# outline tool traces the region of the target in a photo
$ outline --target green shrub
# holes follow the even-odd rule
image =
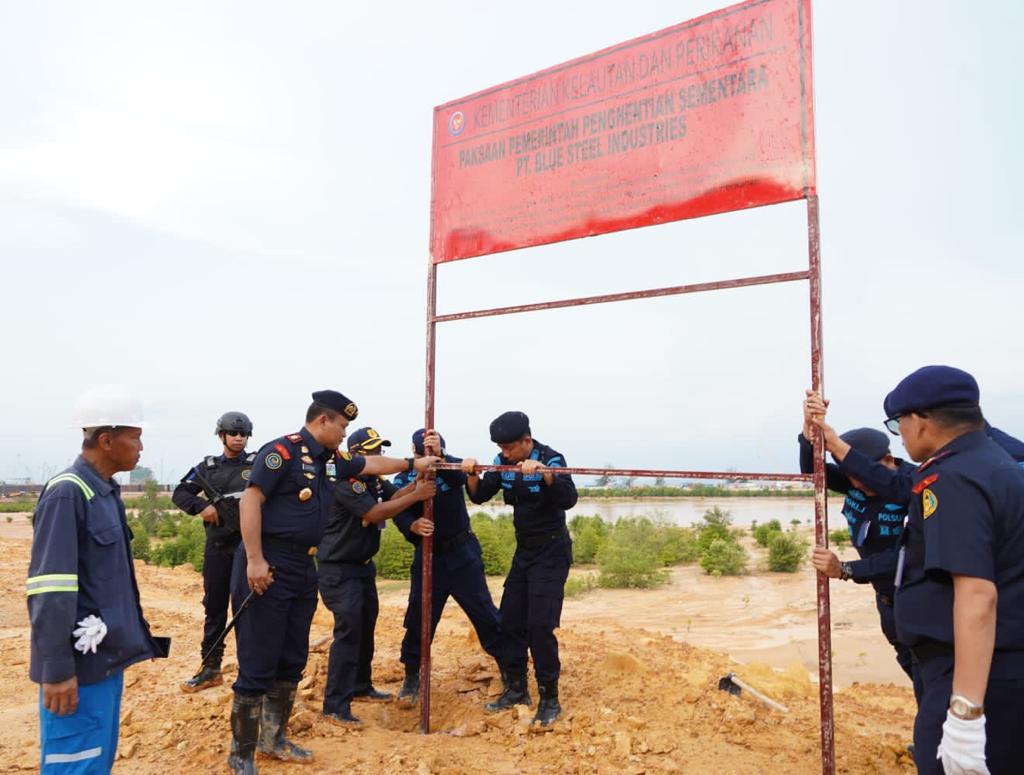
[[[776,518],[766,523],[754,525],[751,531],[756,542],[759,546],[767,548],[773,533],[782,533],[782,527],[780,523]]]
[[[588,573],[577,576],[572,576],[567,579],[564,589],[564,594],[566,598],[578,597],[591,591],[597,587],[597,580],[595,574]]]
[[[156,546],[150,548],[150,561],[157,565],[174,567],[186,563],[191,563],[196,570],[201,572],[203,565],[203,552],[205,545],[206,536],[202,521],[197,517],[190,517],[178,523],[175,536],[161,542]]]
[[[719,539],[735,544],[735,540],[730,531],[730,527],[732,520],[730,513],[715,507],[703,515],[702,522],[696,525],[698,550],[703,555],[714,541]]]
[[[706,572],[713,576],[732,575],[740,575],[745,571],[748,558],[746,551],[733,539],[715,538],[701,554],[700,565]]]
[[[660,543],[656,528],[649,519],[642,518],[621,519],[613,526],[597,555],[599,571],[598,583],[600,587],[621,588],[649,588],[668,582],[668,574],[659,558]]]
[[[607,537],[609,530],[609,525],[599,516],[595,515],[591,516],[577,515],[568,523],[573,542],[573,556],[574,562],[582,564],[591,564],[595,562],[597,554]]]
[[[700,557],[700,549],[695,531],[691,529],[674,525],[656,525],[660,547],[658,553],[659,562],[665,566],[670,566],[694,562]]]
[[[504,575],[508,573],[515,549],[515,531],[511,515],[503,514],[493,518],[484,512],[477,512],[470,516],[471,528],[477,536],[481,546],[485,575]]]
[[[777,572],[795,573],[799,569],[805,559],[809,542],[792,531],[785,533],[777,533],[772,535],[769,542],[768,565],[769,570]]]
[[[828,532],[828,538],[830,543],[838,547],[842,547],[850,542],[850,538],[848,529],[839,529]]]
[[[389,524],[381,533],[380,549],[373,559],[376,566],[378,575],[383,578],[405,580],[409,579],[415,548],[393,524]]]
[[[132,529],[133,537],[131,548],[133,558],[148,562],[151,558],[151,548],[149,535],[143,527],[140,525]]]

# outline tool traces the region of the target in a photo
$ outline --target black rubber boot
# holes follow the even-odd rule
[[[262,697],[258,696],[253,697],[243,696],[236,693],[232,704],[231,719],[232,740],[228,763],[231,772],[235,775],[258,775],[254,757],[260,730]]]
[[[558,681],[546,682],[548,683],[538,683],[539,702],[537,711],[532,723],[543,728],[551,727],[562,712],[558,699]]]
[[[301,747],[286,739],[285,733],[294,703],[297,683],[275,682],[271,689],[264,695],[258,750],[261,755],[284,761],[304,763],[311,761],[313,757],[312,751]]]
[[[186,693],[192,693],[223,684],[223,679],[219,665],[203,667],[197,674],[180,685],[181,690]]]
[[[485,711],[490,712],[499,712],[512,708],[519,703],[528,706],[532,706],[532,700],[527,689],[525,673],[521,675],[507,675],[505,682],[505,689],[500,697],[493,702],[485,704]]]
[[[419,667],[414,669],[406,665],[404,681],[398,695],[398,701],[411,705],[415,705],[418,701],[420,686]]]

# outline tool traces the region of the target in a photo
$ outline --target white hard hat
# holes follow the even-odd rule
[[[72,414],[73,426],[79,428],[93,428],[109,426],[134,427],[139,428],[144,427],[142,407],[141,401],[123,386],[115,385],[104,385],[89,390],[78,399]]]

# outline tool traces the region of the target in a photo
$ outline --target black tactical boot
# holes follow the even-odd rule
[[[346,703],[339,711],[323,712],[324,717],[339,724],[349,727],[361,727],[363,722],[352,714],[350,703]]]
[[[254,757],[260,730],[262,696],[248,697],[236,693],[232,704],[231,719],[232,740],[228,763],[229,768],[234,775],[257,775],[258,772],[254,761]]]
[[[406,665],[404,681],[398,695],[398,701],[411,705],[415,705],[418,701],[420,685],[419,668],[413,668]]]
[[[539,702],[537,711],[532,723],[546,729],[552,725],[561,713],[561,709],[558,699],[558,682],[556,680],[545,683],[538,683]]]
[[[353,696],[354,699],[359,699],[380,702],[386,702],[392,700],[392,694],[387,692],[382,692],[371,686],[369,689],[355,693]]]
[[[501,696],[493,702],[485,704],[485,711],[490,712],[498,712],[509,709],[518,704],[523,704],[527,706],[532,706],[532,700],[527,689],[525,674],[515,675],[508,674],[505,683],[505,688]]]
[[[186,693],[192,693],[223,684],[223,679],[219,665],[204,666],[197,674],[180,685],[181,690]]]
[[[285,738],[286,728],[294,703],[296,691],[296,683],[276,682],[264,697],[258,750],[261,755],[281,760],[304,763],[312,760],[313,756],[312,752],[293,743]]]

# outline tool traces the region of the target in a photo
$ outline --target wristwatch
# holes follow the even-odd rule
[[[964,720],[974,720],[980,718],[984,713],[984,709],[983,705],[973,703],[962,695],[954,694],[950,697],[949,709],[952,714],[958,718]]]
[[[415,465],[415,458],[411,457],[405,458],[407,465],[407,472],[413,472]]]
[[[840,579],[844,581],[850,580],[852,577],[852,564],[849,562],[840,562]]]

